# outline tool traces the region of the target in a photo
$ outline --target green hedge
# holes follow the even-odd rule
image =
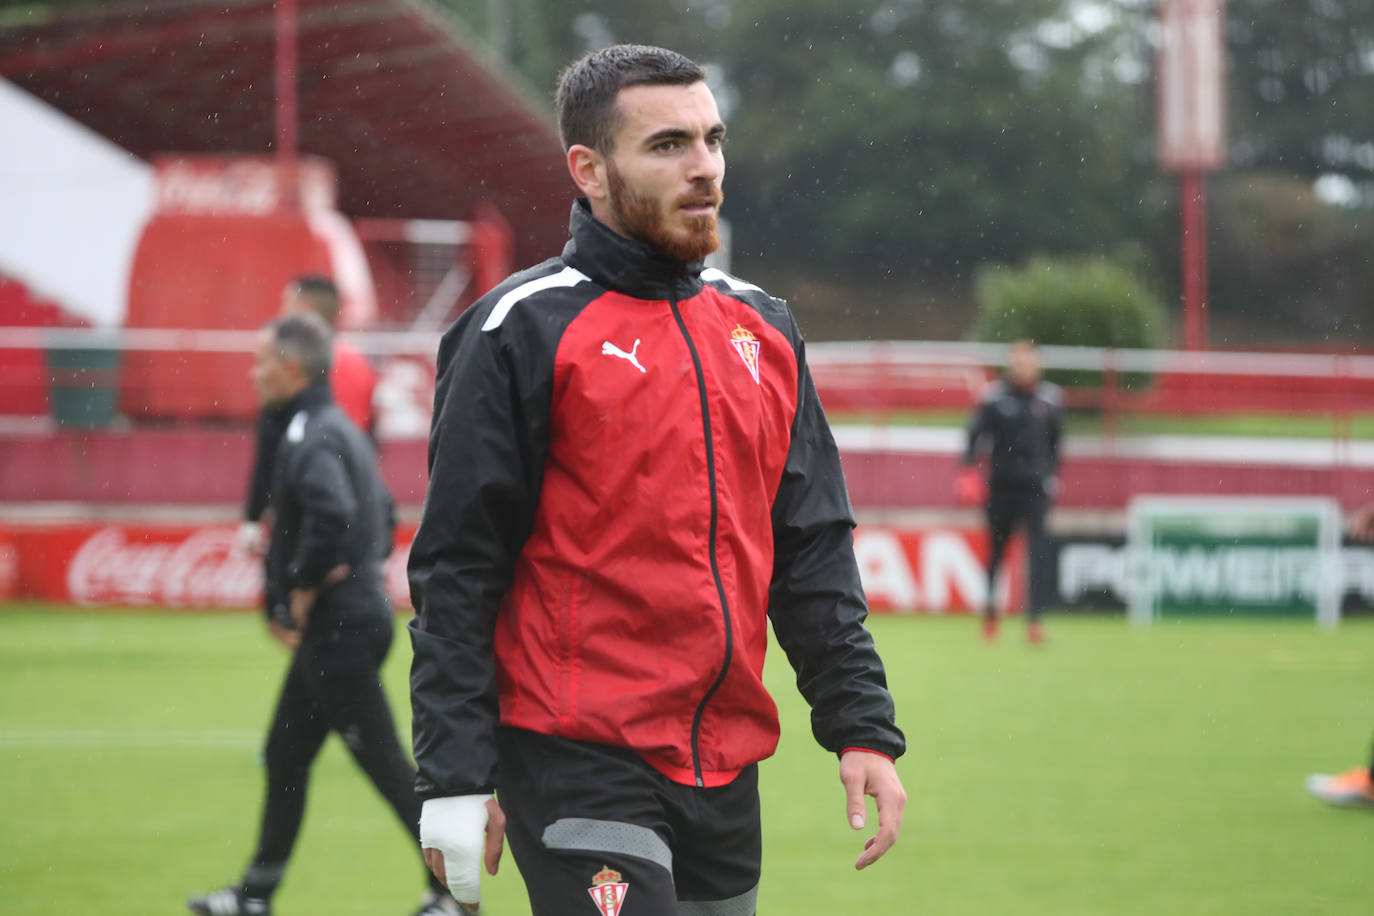
[[[999,264],[981,268],[975,279],[975,294],[980,312],[972,334],[977,341],[1005,342],[1028,337],[1043,345],[1149,349],[1159,347],[1164,339],[1165,309],[1158,297],[1130,271],[1102,258],[1058,259],[1037,256],[1018,269]],[[1095,387],[1101,385],[1101,373],[1075,370],[1049,370],[1046,377],[1066,387]],[[1119,378],[1122,387],[1139,388],[1149,386],[1148,374],[1135,373]]]

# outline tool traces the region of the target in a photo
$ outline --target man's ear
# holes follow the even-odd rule
[[[305,387],[308,383],[305,371],[298,357],[290,353],[284,353],[281,357],[284,374],[289,383],[290,387]]]
[[[567,163],[570,175],[582,194],[590,200],[604,200],[609,196],[605,158],[593,148],[575,143],[567,152]]]

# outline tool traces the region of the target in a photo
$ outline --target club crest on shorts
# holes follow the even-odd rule
[[[751,374],[756,384],[760,383],[759,353],[760,349],[760,342],[750,331],[737,324],[736,328],[731,332],[731,342]]]
[[[602,916],[618,916],[628,890],[628,883],[622,880],[622,874],[604,865],[602,869],[593,878],[593,885],[588,891]]]

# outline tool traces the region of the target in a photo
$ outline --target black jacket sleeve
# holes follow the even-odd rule
[[[812,708],[812,731],[822,747],[836,753],[853,746],[881,752],[895,758],[905,751],[905,738],[895,723],[894,707],[872,637],[863,624],[868,613],[853,547],[853,517],[836,446],[805,363],[803,346],[798,342],[799,394],[789,453],[772,512],[775,553],[769,612],[778,641],[796,672],[798,688]]]
[[[993,403],[991,399],[984,398],[971,414],[966,430],[966,443],[962,458],[962,464],[966,466],[974,464],[976,459],[979,440],[984,436],[992,432],[991,414],[993,410]]]
[[[291,588],[317,588],[334,567],[346,562],[345,537],[347,528],[359,511],[357,498],[337,448],[326,441],[297,455],[291,481],[292,491],[301,509],[300,529],[296,549],[289,562],[287,574]]]
[[[1060,448],[1062,436],[1062,420],[1063,416],[1062,409],[1057,402],[1052,406],[1049,420],[1048,443],[1049,475],[1057,475],[1060,462]]]
[[[546,446],[552,365],[544,366],[532,342],[517,340],[511,321],[487,332],[479,326],[485,311],[475,306],[464,313],[440,344],[435,403],[429,446],[429,484],[422,518],[411,548],[408,569],[414,617],[408,626],[414,651],[411,672],[414,756],[418,767],[417,790],[424,797],[482,792],[495,788],[499,780],[493,730],[499,717],[492,637],[498,608],[512,581],[516,559],[530,531],[541,483]]]
[[[271,486],[277,450],[284,428],[284,421],[279,411],[264,407],[259,413],[256,424],[256,447],[245,505],[244,519],[254,522],[259,521],[271,502]]]

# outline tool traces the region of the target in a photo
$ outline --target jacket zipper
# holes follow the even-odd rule
[[[701,723],[707,705],[726,677],[733,655],[733,635],[727,600],[720,574],[717,556],[718,499],[708,397],[701,360],[686,326],[679,308],[675,290],[670,296],[669,304],[677,324],[690,352],[697,378],[706,452],[710,509],[708,544],[711,567],[723,618],[725,634],[724,656],[720,672],[698,705],[692,722],[691,743],[695,783],[698,788],[704,787],[704,783],[699,744]]]

